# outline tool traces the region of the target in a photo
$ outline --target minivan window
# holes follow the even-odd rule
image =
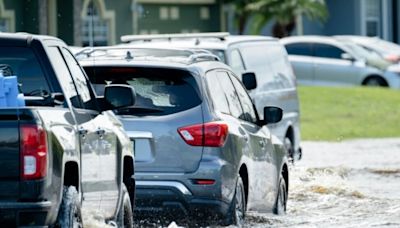
[[[4,47],[0,47],[0,69],[4,77],[11,76],[17,76],[19,87],[20,92],[24,93],[25,96],[44,96],[50,94],[48,83],[40,65],[36,58],[35,54],[33,53],[32,49],[24,47],[6,47],[2,46]]]
[[[314,53],[315,57],[329,58],[340,59],[341,59],[341,55],[345,52],[343,50],[339,48],[332,45],[323,44],[317,43],[315,43],[314,46]]]
[[[311,45],[310,43],[305,43],[306,42],[302,43],[296,43],[286,44],[285,47],[289,55],[296,55],[307,56],[311,56],[313,55]]]
[[[119,114],[136,115],[140,116],[153,115],[159,116],[166,115],[183,111],[198,106],[202,102],[199,95],[199,90],[195,78],[189,72],[180,70],[156,68],[110,67],[86,67],[85,70],[98,95],[103,95],[105,86],[109,84],[124,84],[132,86],[136,93],[136,100],[134,106],[116,112]]]
[[[242,58],[239,51],[236,49],[234,50],[232,50],[230,54],[230,65],[233,70],[235,73],[240,75],[244,70],[244,66],[243,63]]]

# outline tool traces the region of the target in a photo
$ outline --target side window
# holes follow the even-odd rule
[[[80,98],[83,103],[85,109],[97,110],[96,109],[95,100],[91,95],[89,85],[87,80],[82,70],[82,69],[73,56],[67,49],[63,48],[62,47],[62,52],[66,62],[70,70],[71,75],[75,83],[76,88],[79,93]]]
[[[345,52],[341,49],[334,46],[330,45],[315,43],[314,46],[314,53],[315,57],[329,58],[340,59],[341,59],[341,54]]]
[[[231,115],[237,118],[242,118],[243,116],[243,111],[238,97],[231,81],[227,72],[223,72],[221,71],[216,73],[217,74],[216,76],[221,86],[225,92],[229,107]]]
[[[295,55],[308,56],[312,56],[312,51],[311,44],[309,43],[293,43],[289,44],[286,44],[285,47],[289,55]]]
[[[243,108],[244,116],[242,117],[241,118],[249,121],[253,123],[255,123],[257,122],[257,118],[256,113],[254,109],[252,101],[249,96],[242,84],[240,83],[236,77],[232,76],[231,77],[232,81],[236,90]]]
[[[75,88],[74,82],[73,82],[69,71],[64,62],[61,54],[58,48],[56,47],[49,47],[48,50],[49,58],[53,66],[61,86],[62,87],[64,92],[64,96],[71,101],[72,106],[78,108],[82,108],[82,105]]]
[[[226,114],[230,114],[229,105],[226,96],[218,79],[214,72],[211,72],[207,73],[207,81],[208,87],[214,106],[216,110]]]
[[[240,74],[244,71],[244,66],[240,52],[236,49],[230,53],[230,65],[234,71],[235,73]]]

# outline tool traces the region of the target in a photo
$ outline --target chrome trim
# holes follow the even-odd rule
[[[150,186],[167,187],[171,187],[176,189],[180,191],[182,194],[187,195],[192,195],[192,194],[186,186],[179,182],[173,181],[140,181],[136,180],[136,186]]]
[[[151,132],[141,131],[128,131],[127,134],[131,139],[138,138],[153,138],[153,136]]]

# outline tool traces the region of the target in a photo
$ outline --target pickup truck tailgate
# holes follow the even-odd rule
[[[16,110],[8,109],[0,109],[0,200],[4,200],[17,199],[19,195],[20,162],[20,156],[19,149],[20,151],[19,138],[19,126],[18,115],[16,114]]]

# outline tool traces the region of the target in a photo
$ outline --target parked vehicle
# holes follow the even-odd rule
[[[175,49],[116,48],[97,48],[83,52],[80,62],[99,93],[107,84],[124,83],[135,89],[137,96],[137,101],[134,106],[115,110],[135,146],[136,160],[136,215],[147,218],[155,215],[176,220],[197,218],[206,223],[214,221],[224,224],[242,224],[247,210],[262,210],[283,213],[286,208],[289,178],[287,160],[282,142],[271,134],[265,123],[277,123],[282,117],[282,110],[275,107],[264,107],[264,120],[260,120],[251,100],[242,84],[229,67],[218,61],[216,56],[205,52]],[[244,78],[250,90],[257,84],[254,74],[244,74]]]
[[[346,41],[350,41],[355,43],[367,49],[368,50],[378,53],[386,60],[394,64],[399,63],[400,61],[400,45],[381,39],[378,37],[356,36],[354,35],[342,35],[338,36],[334,36],[337,38]]]
[[[121,124],[110,109],[123,107],[133,103],[134,94],[131,88],[121,85],[107,86],[104,98],[96,98],[83,70],[62,41],[53,37],[24,34],[16,34],[0,33],[0,59],[2,75],[0,81],[7,81],[7,90],[0,86],[0,92],[7,97],[1,102],[0,117],[0,221],[1,227],[54,227],[80,227],[85,221],[80,212],[102,211],[104,218],[110,221],[114,221],[121,227],[133,227],[132,208],[135,191],[133,147]],[[123,93],[125,97],[115,96],[119,93]]]
[[[156,47],[176,47],[194,49],[203,49],[208,50],[219,57],[223,62],[230,66],[242,81],[241,75],[244,73],[254,73],[257,79],[257,86],[253,89],[249,90],[249,94],[254,102],[259,115],[263,119],[263,108],[266,106],[277,106],[284,110],[283,120],[278,123],[268,125],[271,132],[284,142],[290,159],[297,160],[301,158],[300,135],[300,118],[299,103],[296,85],[296,79],[289,61],[286,51],[279,41],[273,38],[261,36],[241,36],[229,35],[229,33],[199,33],[197,34],[172,34],[150,35],[129,35],[121,37],[122,42],[129,42],[129,46]]]
[[[299,83],[309,85],[350,86],[358,85],[390,87],[400,89],[400,71],[389,63],[379,56],[366,50],[360,46],[351,42],[344,42],[331,37],[317,36],[300,36],[296,37],[287,37],[280,40],[285,46],[289,54],[289,58],[291,62]]]

